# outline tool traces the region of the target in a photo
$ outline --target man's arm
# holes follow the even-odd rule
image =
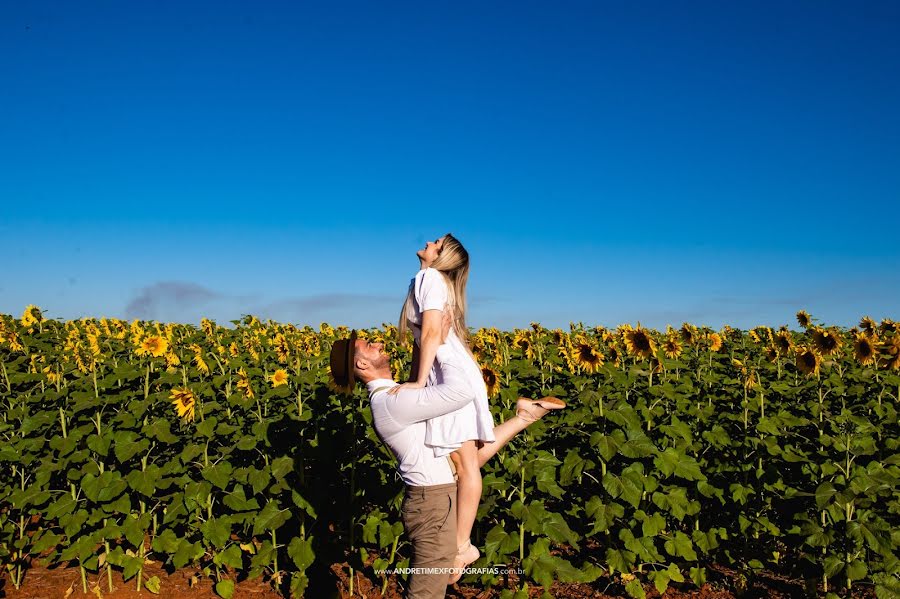
[[[383,390],[386,411],[393,420],[402,425],[408,425],[453,412],[473,401],[475,395],[467,379],[461,369],[450,365],[442,365],[443,383],[422,388],[402,388],[395,395]]]

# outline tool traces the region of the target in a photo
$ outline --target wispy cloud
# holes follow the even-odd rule
[[[161,281],[143,288],[127,304],[125,310],[126,318],[151,319],[160,318],[162,312],[181,311],[195,308],[205,305],[214,300],[225,297],[221,294],[194,283],[174,281]]]

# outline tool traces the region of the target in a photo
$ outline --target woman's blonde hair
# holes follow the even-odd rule
[[[465,322],[466,308],[466,288],[469,270],[469,254],[458,240],[449,233],[443,237],[442,246],[437,257],[430,266],[441,273],[447,283],[449,294],[453,304],[453,327],[457,335],[468,349],[468,330]],[[408,329],[407,322],[407,312],[412,294],[408,294],[402,308],[398,328],[399,341],[404,341]]]

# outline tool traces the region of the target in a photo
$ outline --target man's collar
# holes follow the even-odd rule
[[[370,396],[376,390],[383,387],[393,387],[399,384],[390,379],[381,378],[379,379],[375,379],[367,383],[367,390]]]

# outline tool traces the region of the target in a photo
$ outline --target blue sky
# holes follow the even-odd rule
[[[0,132],[0,235],[6,249],[0,288],[0,312],[20,315],[26,304],[37,303],[52,317],[102,316],[196,322],[204,315],[223,323],[247,313],[284,322],[368,326],[395,321],[424,241],[452,231],[471,252],[469,325],[498,326],[640,323],[658,328],[687,321],[717,327],[792,324],[799,308],[829,324],[853,325],[863,316],[900,318],[900,250],[897,245],[900,185],[900,5],[894,2],[691,3],[533,2],[451,3],[37,2],[0,6]]]

